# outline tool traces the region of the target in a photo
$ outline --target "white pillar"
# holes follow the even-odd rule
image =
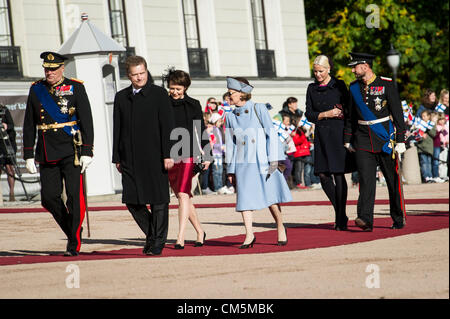
[[[103,84],[102,67],[105,63],[110,63],[107,55],[92,54],[75,56],[67,64],[67,69],[66,76],[70,77],[74,77],[84,81],[84,85],[90,102],[94,126],[94,147],[93,151],[94,155],[92,163],[86,171],[87,181],[87,190],[89,196],[98,195],[114,194],[111,147],[112,147],[110,135],[107,110],[105,102],[105,96]],[[118,71],[116,67],[116,78],[118,78]]]
[[[421,176],[417,148],[413,146],[406,150],[404,154],[402,166],[402,172],[407,184],[421,184]]]

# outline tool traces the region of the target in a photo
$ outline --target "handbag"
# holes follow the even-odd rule
[[[283,173],[284,173],[285,168],[286,170],[286,166],[285,164],[278,161],[278,167],[277,167],[280,172]],[[256,104],[254,104],[254,110],[255,114],[258,119],[259,122],[262,127],[263,129],[264,127],[261,120],[260,119],[256,109]]]
[[[198,156],[194,162],[193,170],[193,174],[194,176],[199,173],[200,173],[204,170],[205,166],[202,156]],[[197,142],[198,146],[200,151],[202,151],[201,144],[200,144],[198,136],[196,127],[194,125],[194,129]]]

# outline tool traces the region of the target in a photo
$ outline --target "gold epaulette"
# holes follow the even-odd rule
[[[85,82],[82,80],[74,78],[70,78],[70,80],[83,84]]]
[[[32,83],[31,86],[32,86],[42,81],[44,81],[44,78],[40,79]]]

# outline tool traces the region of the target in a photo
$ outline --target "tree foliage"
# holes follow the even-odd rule
[[[442,0],[381,0],[376,1],[358,0],[339,1],[333,0],[304,0],[308,37],[308,41],[311,66],[315,56],[325,54],[331,57],[334,63],[334,74],[348,84],[355,79],[347,65],[350,59],[349,52],[363,52],[375,54],[374,70],[377,75],[392,76],[392,71],[387,63],[386,54],[392,43],[396,50],[400,52],[401,56],[397,77],[397,81],[401,97],[412,103],[417,107],[420,103],[424,89],[431,88],[439,94],[440,90],[449,86],[449,2]],[[379,24],[375,23],[378,16]]]

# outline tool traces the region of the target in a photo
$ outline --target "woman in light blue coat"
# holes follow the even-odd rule
[[[256,240],[252,228],[253,210],[263,209],[268,207],[277,225],[278,239],[278,245],[287,245],[287,239],[286,231],[282,220],[280,203],[288,202],[293,199],[285,179],[278,168],[278,162],[285,159],[282,145],[274,128],[269,114],[266,105],[252,102],[250,93],[253,88],[245,78],[235,78],[227,77],[227,86],[232,104],[237,107],[226,116],[226,157],[228,178],[236,187],[237,196],[236,211],[241,212],[246,230],[246,238],[240,248],[247,248],[252,247]]]

